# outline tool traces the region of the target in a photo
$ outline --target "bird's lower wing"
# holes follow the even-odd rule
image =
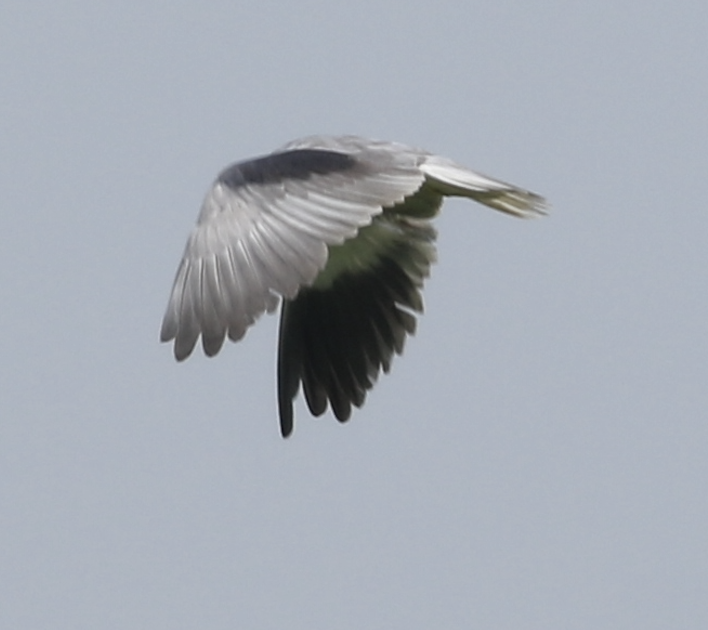
[[[394,213],[385,213],[375,219],[374,223],[360,231],[357,243],[368,240],[381,245],[379,251],[365,258],[360,269],[351,268],[338,273],[332,280],[301,290],[294,300],[285,302],[281,316],[278,363],[278,401],[282,435],[288,436],[293,428],[293,402],[301,382],[307,403],[314,416],[323,413],[329,403],[335,416],[342,422],[349,418],[352,406],[360,407],[381,371],[388,372],[393,355],[402,353],[406,336],[414,332],[416,321],[413,313],[422,311],[423,305],[420,291],[435,256],[434,242],[435,232],[428,222]],[[346,251],[349,241],[341,246],[343,258],[350,258]]]

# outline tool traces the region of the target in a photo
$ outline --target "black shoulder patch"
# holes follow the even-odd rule
[[[233,164],[220,173],[217,181],[233,189],[250,184],[262,184],[275,183],[290,179],[304,180],[315,174],[323,175],[329,173],[346,171],[356,167],[357,161],[353,156],[343,153],[328,150],[312,149],[295,149]]]

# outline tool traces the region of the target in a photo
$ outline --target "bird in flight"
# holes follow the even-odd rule
[[[263,312],[272,312],[282,300],[277,363],[277,394],[281,434],[287,438],[293,431],[293,402],[301,385],[311,414],[319,417],[329,406],[340,423],[349,419],[353,405],[360,408],[382,369],[388,373],[394,353],[401,355],[406,337],[415,331],[415,315],[423,310],[421,290],[435,256],[435,231],[431,224],[446,196],[466,197],[513,216],[530,217],[544,214],[545,202],[541,196],[468,169],[448,159],[398,143],[375,141],[353,136],[312,136],[289,143],[271,154],[233,164],[220,173],[206,195],[178,269],[161,328],[161,342],[174,341],[174,355],[179,362],[190,356],[200,336],[205,355],[216,356],[226,337],[237,342]]]

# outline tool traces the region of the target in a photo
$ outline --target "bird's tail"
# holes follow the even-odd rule
[[[496,179],[491,178],[456,164],[446,159],[431,155],[420,167],[426,176],[428,183],[444,195],[468,197],[495,209],[518,217],[527,218],[535,217],[547,214],[547,204],[544,198],[537,194]]]

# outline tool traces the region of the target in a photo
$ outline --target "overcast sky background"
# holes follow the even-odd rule
[[[708,628],[708,210],[704,193],[708,167],[708,5],[703,1],[463,1],[56,2],[5,0],[0,9],[0,292],[0,627],[11,629],[398,629],[463,628],[551,630]],[[311,133],[353,133],[417,145],[548,196],[554,212],[540,221],[521,221],[459,199],[447,203],[439,220],[439,260],[425,289],[426,311],[407,347],[349,423],[341,427],[330,414],[315,421],[298,402],[295,434],[286,442],[279,437],[275,399],[276,317],[266,317],[240,342],[208,360],[200,352],[179,366],[157,334],[177,264],[207,187],[221,167]]]

